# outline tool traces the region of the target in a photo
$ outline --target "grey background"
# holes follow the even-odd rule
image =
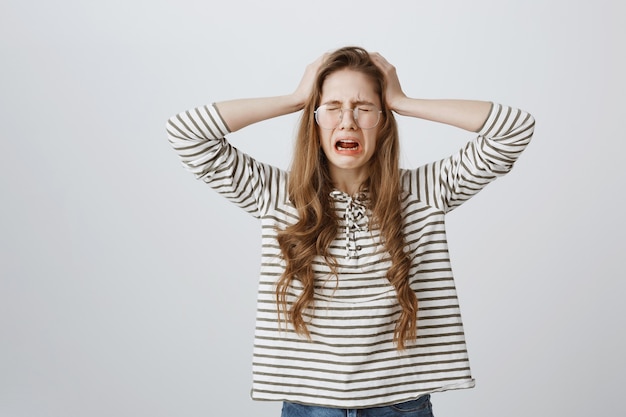
[[[438,394],[433,397],[436,416],[621,416],[625,363],[624,251],[623,184],[626,13],[620,1],[362,1],[207,1],[185,0],[32,1],[3,0],[0,4],[0,257],[0,417],[199,416],[279,416],[280,405],[250,401],[251,353],[260,240],[258,223],[185,172],[167,142],[164,128],[167,117],[191,107],[229,98],[283,94],[294,90],[306,65],[324,52],[351,43],[380,52],[397,67],[404,90],[413,97],[487,99],[531,110],[537,120],[536,136],[514,170],[448,217],[450,244],[477,388]],[[399,118],[405,166],[414,166],[455,152],[472,135],[415,119]],[[298,114],[255,125],[231,136],[232,142],[257,158],[287,168]]]

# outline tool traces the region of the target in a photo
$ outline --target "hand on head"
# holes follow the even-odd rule
[[[386,89],[385,100],[387,105],[390,110],[396,110],[398,107],[396,103],[405,98],[406,96],[401,87],[395,66],[391,65],[379,52],[371,52],[370,56],[375,65],[382,71],[386,81]]]
[[[395,67],[391,64],[378,52],[371,52],[369,55],[373,62],[381,71],[385,78],[386,86],[386,90],[384,99],[387,105],[390,110],[397,110],[399,102],[407,97],[403,91],[400,84]],[[307,66],[300,82],[293,94],[302,109],[311,93],[318,71],[330,54],[326,52]]]
[[[329,54],[325,53],[319,57],[314,61],[307,66],[304,73],[302,78],[298,86],[293,94],[301,105],[303,107],[310,95],[316,78],[317,73],[319,69],[326,59]]]

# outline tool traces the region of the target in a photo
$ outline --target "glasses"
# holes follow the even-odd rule
[[[344,115],[344,111],[352,111],[353,118],[357,126],[362,129],[371,129],[377,126],[380,120],[381,111],[375,105],[365,104],[358,105],[352,109],[344,109],[335,104],[325,104],[318,107],[314,112],[317,124],[323,129],[331,130],[336,128],[341,122]]]

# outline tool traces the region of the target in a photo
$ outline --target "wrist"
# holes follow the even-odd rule
[[[406,96],[397,96],[397,97],[387,102],[389,109],[401,115],[409,115],[410,111],[412,107],[411,104],[412,99],[411,99]]]
[[[306,103],[309,98],[308,95],[298,94],[300,93],[296,92],[285,97],[287,105],[291,108],[293,112],[295,112],[303,109]]]

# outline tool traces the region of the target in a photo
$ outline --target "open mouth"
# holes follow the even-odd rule
[[[352,140],[340,140],[335,143],[336,150],[349,150],[353,151],[358,149],[360,144],[356,141]]]

